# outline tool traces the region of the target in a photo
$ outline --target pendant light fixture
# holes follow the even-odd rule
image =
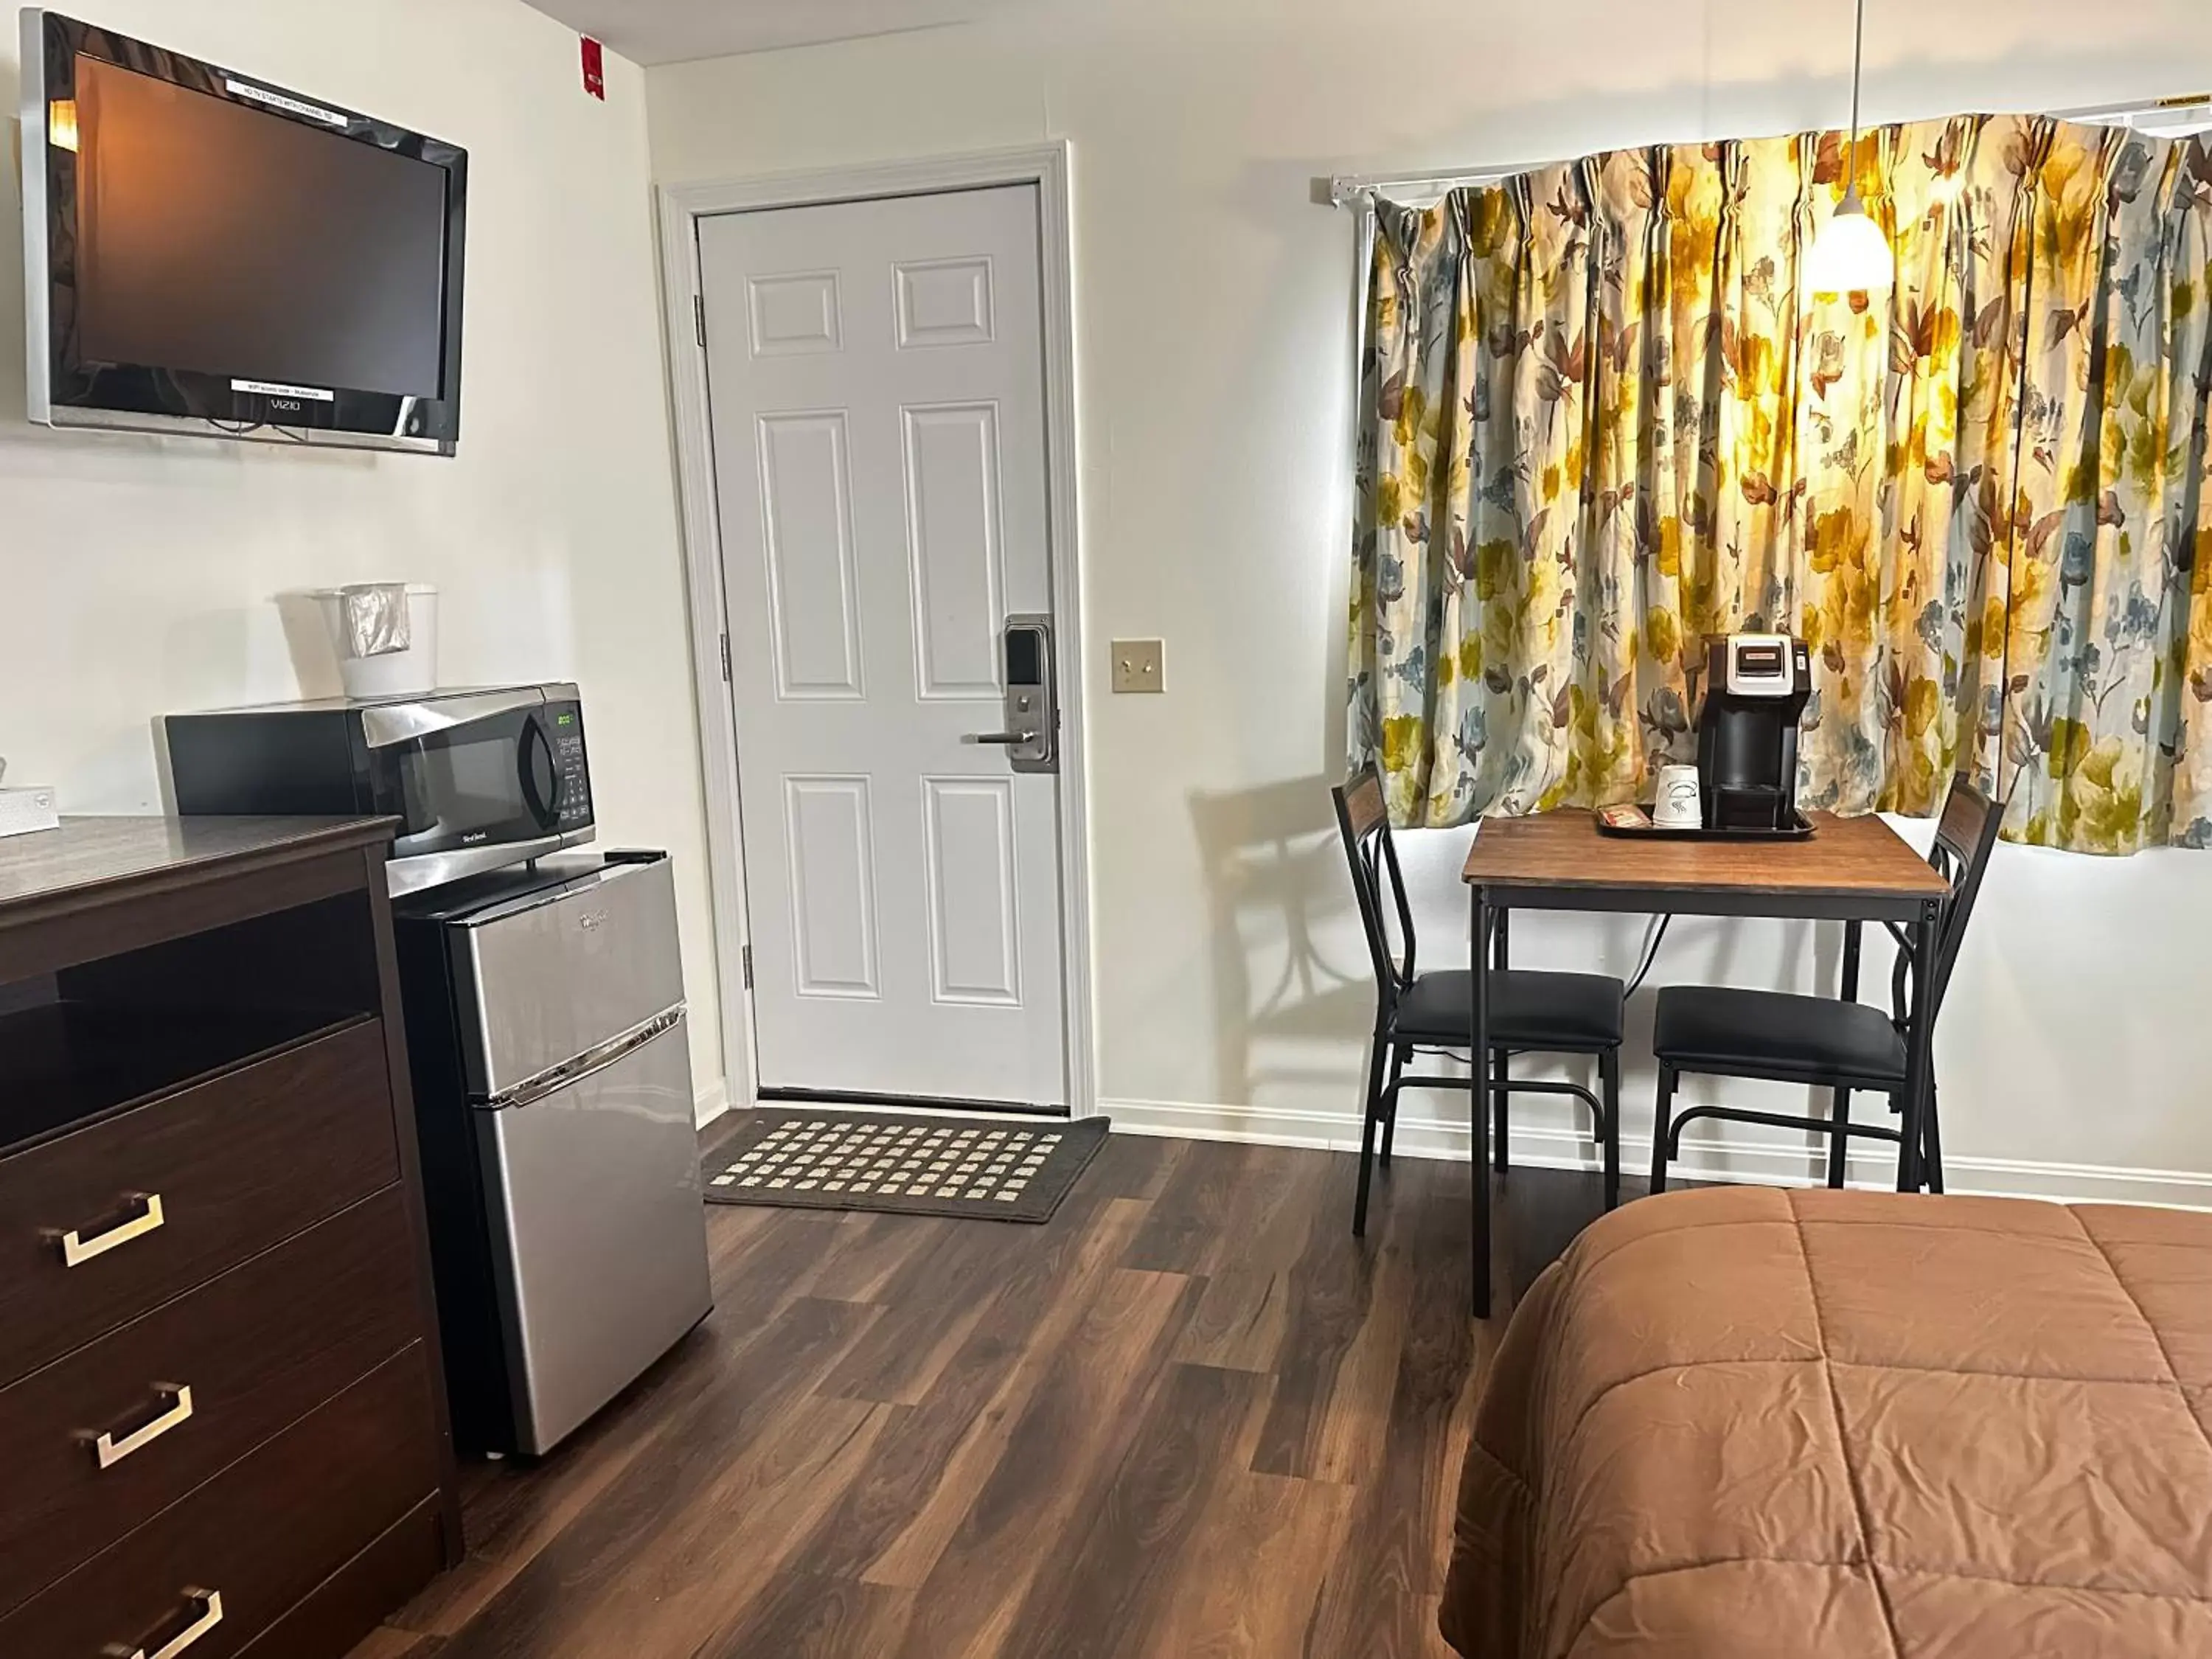
[[[1887,291],[1895,281],[1894,256],[1885,232],[1869,214],[1858,190],[1855,157],[1859,124],[1865,0],[1856,0],[1855,30],[1850,140],[1843,155],[1847,191],[1825,225],[1820,228],[1806,256],[1805,276],[1810,291],[1823,297],[1857,292]]]

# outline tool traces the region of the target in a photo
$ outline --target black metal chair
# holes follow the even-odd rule
[[[1847,923],[1840,1000],[1728,987],[1669,986],[1656,999],[1653,1046],[1658,1068],[1651,1191],[1662,1192],[1684,1125],[1700,1117],[1826,1133],[1829,1137],[1827,1185],[1844,1186],[1849,1138],[1854,1135],[1896,1142],[1903,1152],[1904,1129],[1850,1121],[1850,1098],[1856,1090],[1886,1094],[1902,1121],[1907,1066],[1906,1014],[1911,946],[1904,928],[1885,923],[1899,944],[1889,1013],[1856,1001],[1860,923]],[[2002,808],[1959,775],[1948,792],[1929,861],[1949,882],[1950,894],[1942,901],[1928,1007],[1931,1022],[1940,1007],[2001,823]],[[1832,1090],[1832,1111],[1826,1120],[1717,1106],[1698,1106],[1676,1115],[1671,1108],[1678,1078],[1686,1073],[1802,1084]],[[1923,1167],[1931,1191],[1943,1191],[1935,1088],[1931,1079],[1924,1117]]]
[[[1378,1127],[1382,1164],[1389,1164],[1399,1093],[1408,1085],[1476,1091],[1474,1078],[1407,1075],[1403,1068],[1416,1053],[1466,1050],[1472,1044],[1472,978],[1467,969],[1417,974],[1411,910],[1389,830],[1379,775],[1370,765],[1332,792],[1376,979],[1377,1008],[1365,1107],[1353,1233],[1364,1235]],[[1509,1092],[1566,1094],[1589,1104],[1603,1157],[1605,1205],[1618,1203],[1620,1172],[1620,1058],[1626,993],[1620,981],[1605,975],[1505,969],[1503,925],[1498,930],[1498,969],[1489,979],[1492,1060],[1486,1079],[1496,1112],[1496,1168],[1507,1166],[1505,1103]],[[1512,1079],[1507,1070],[1511,1056],[1524,1053],[1589,1054],[1597,1057],[1601,1093],[1564,1081]],[[1402,963],[1394,957],[1381,890],[1387,875],[1403,951]]]

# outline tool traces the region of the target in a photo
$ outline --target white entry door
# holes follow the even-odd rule
[[[1037,191],[1029,185],[708,216],[699,222],[699,251],[734,707],[759,1083],[763,1090],[988,1102],[1060,1110],[1066,1107],[1057,776],[1015,770],[1005,747],[975,740],[1005,730],[1006,623],[1009,615],[1051,613]]]

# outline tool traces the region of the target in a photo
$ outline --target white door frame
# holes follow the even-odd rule
[[[739,968],[749,938],[737,777],[738,750],[711,435],[696,234],[699,218],[732,212],[927,194],[988,186],[1033,185],[1038,189],[1049,556],[1062,717],[1059,805],[1063,956],[1065,1066],[1071,1117],[1093,1115],[1098,1094],[1093,1052],[1086,787],[1085,652],[1080,611],[1069,145],[1063,140],[1044,145],[896,162],[664,186],[658,191],[664,309],[705,800],[725,1067],[730,1106],[751,1107],[758,1097],[752,1000]]]

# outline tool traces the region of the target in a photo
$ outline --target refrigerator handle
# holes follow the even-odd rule
[[[685,1010],[680,1004],[568,1060],[537,1073],[479,1103],[482,1109],[495,1109],[524,1107],[613,1066],[683,1024]]]

